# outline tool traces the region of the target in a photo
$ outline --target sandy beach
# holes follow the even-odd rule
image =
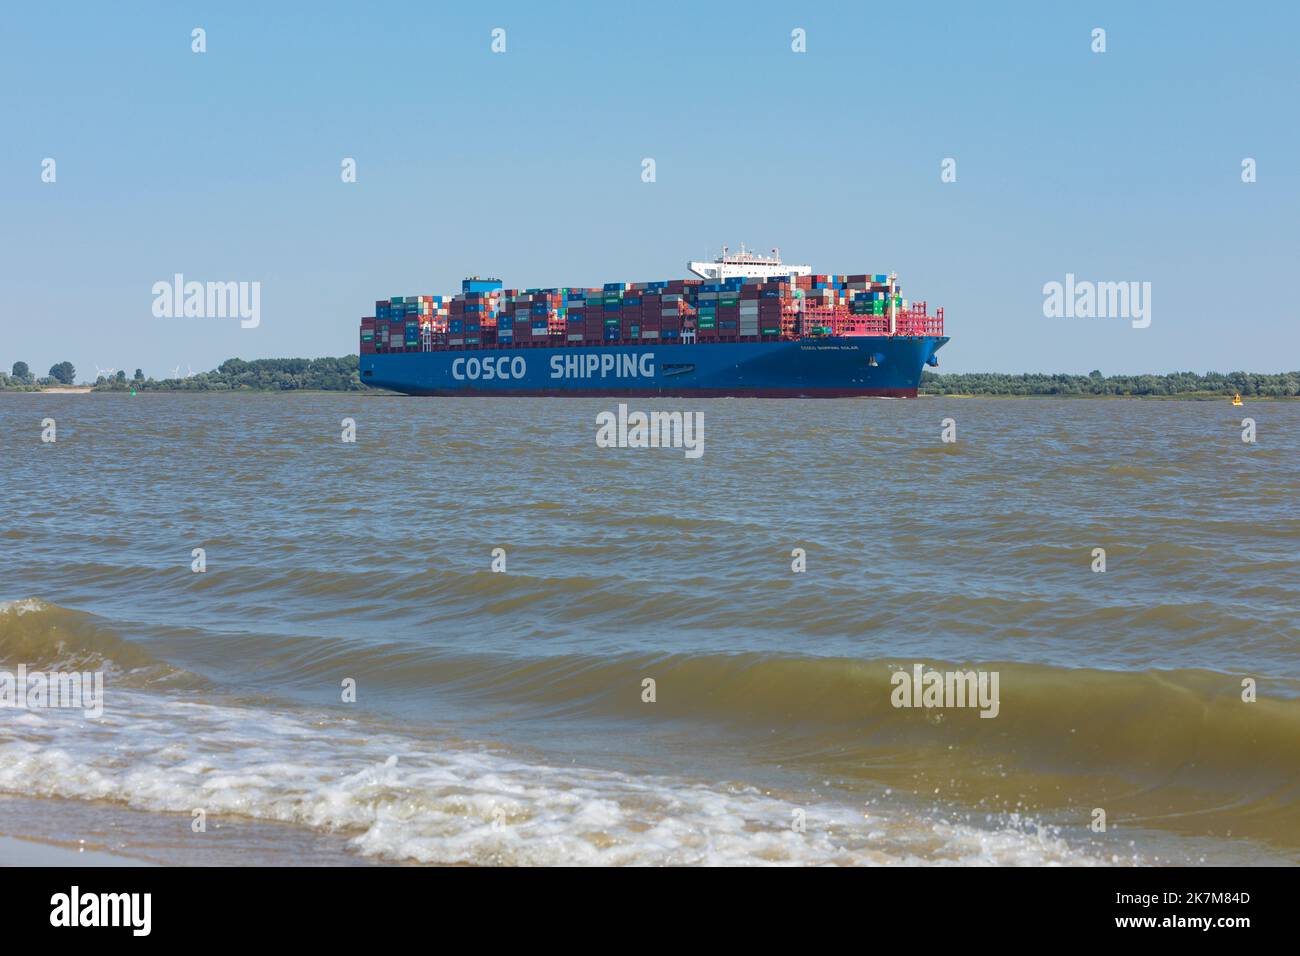
[[[261,865],[367,865],[371,862],[347,848],[346,838],[283,824],[225,819],[211,822],[205,833],[193,833],[188,814],[153,814],[102,801],[39,799],[0,795],[0,866],[146,866],[167,865],[196,866]]]

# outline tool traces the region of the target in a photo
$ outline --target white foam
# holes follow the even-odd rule
[[[45,711],[38,722],[0,718],[0,790],[26,795],[112,800],[140,809],[186,814],[204,808],[210,827],[225,814],[279,821],[348,834],[357,851],[375,857],[431,863],[620,865],[841,864],[1092,864],[1100,860],[1055,838],[1042,840],[1013,828],[989,830],[882,810],[768,795],[756,789],[544,764],[489,750],[439,742],[333,716],[184,701],[120,689],[108,696],[104,716],[92,724],[75,712]],[[798,807],[806,812],[806,832],[795,832],[790,824]]]
[[[6,614],[13,613],[16,617],[24,614],[38,612],[48,609],[48,605],[38,599],[31,598],[8,601],[0,601],[0,614]]]

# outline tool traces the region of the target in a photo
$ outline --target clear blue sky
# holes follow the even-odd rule
[[[454,291],[464,273],[496,274],[517,288],[682,276],[686,260],[744,241],[828,272],[897,271],[907,295],[945,306],[952,342],[942,353],[944,371],[1276,371],[1300,368],[1296,294],[1300,222],[1300,135],[1297,131],[1300,15],[1294,3],[851,3],[549,4],[523,3],[11,3],[0,18],[0,366],[23,358],[39,373],[67,358],[85,379],[99,367],[206,370],[228,357],[327,356],[355,352],[358,320],[379,296]],[[1045,319],[1041,286],[1070,272],[1083,279],[1152,282],[1152,326],[1136,331],[1125,320]],[[151,286],[179,271],[189,279],[261,281],[262,325],[245,331],[232,319],[155,319]],[[340,182],[342,158],[357,159],[358,183]],[[1258,160],[1258,183],[1241,183],[1242,158]],[[190,52],[193,27],[206,28],[208,53]],[[791,53],[792,28],[806,28],[808,53]],[[1090,31],[1107,29],[1107,53],[1090,52]],[[492,28],[506,29],[507,53],[490,53]],[[939,181],[943,158],[957,159],[957,183]],[[641,182],[641,158],[657,160],[657,183]],[[42,158],[57,160],[57,183],[41,183]]]

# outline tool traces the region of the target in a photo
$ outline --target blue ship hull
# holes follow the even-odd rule
[[[789,341],[725,343],[644,343],[636,345],[478,348],[360,355],[361,382],[413,395],[540,396],[847,397],[852,396],[915,397],[924,366],[949,339],[942,336],[883,336],[875,337],[826,337]]]

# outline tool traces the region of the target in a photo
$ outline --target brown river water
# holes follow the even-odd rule
[[[158,862],[585,864],[1110,864],[1297,863],[1300,844],[1300,403],[1029,400],[657,401],[652,409],[702,412],[703,450],[597,447],[597,414],[617,409],[615,399],[423,399],[351,394],[0,395],[5,454],[0,505],[0,672],[99,672],[103,708],[0,707],[0,833],[95,845]],[[986,701],[897,702],[919,668],[985,677]],[[56,420],[57,441],[41,442],[42,419]],[[342,442],[342,418],[356,420],[356,443]],[[1256,420],[1256,442],[1242,442],[1242,418]]]

